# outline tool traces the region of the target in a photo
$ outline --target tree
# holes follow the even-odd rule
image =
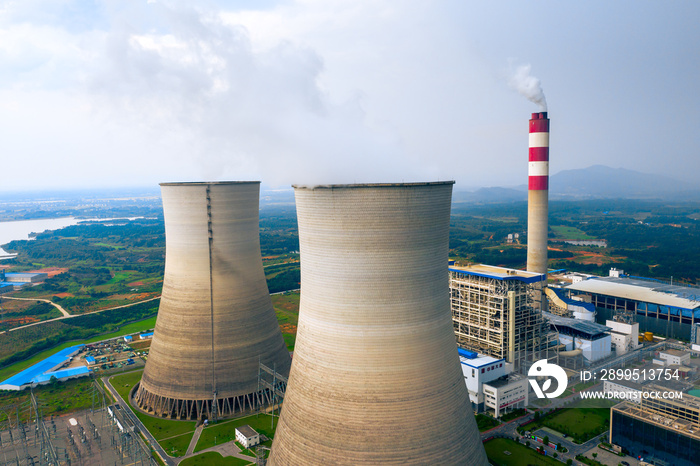
[[[543,439],[543,441],[544,445],[548,445],[549,443],[549,437],[547,436],[546,435]]]
[[[525,443],[528,448],[530,446],[530,442],[528,439]]]
[[[598,454],[594,452],[593,454],[592,452],[592,455],[594,459],[597,458]]]
[[[566,464],[569,466],[571,466],[573,464],[573,460],[570,458],[568,458]]]

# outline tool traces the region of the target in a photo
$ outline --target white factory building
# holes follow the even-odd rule
[[[587,361],[592,362],[607,358],[611,356],[612,342],[610,327],[591,322],[576,319],[557,316],[550,313],[542,312],[549,320],[552,329],[558,331],[559,342],[562,346],[561,351],[570,352],[578,350]]]
[[[500,417],[504,412],[519,408],[524,408],[528,403],[528,385],[527,378],[512,373],[512,364],[506,363],[505,359],[500,359],[459,348],[459,352],[462,370],[468,390],[474,412],[492,411],[495,417]]]
[[[659,359],[664,362],[663,365],[668,366],[684,366],[689,364],[690,360],[690,353],[673,349],[669,349],[659,353],[658,358]]]
[[[639,323],[628,324],[611,320],[606,320],[606,326],[611,328],[610,332],[611,338],[611,343],[618,356],[634,350],[641,346],[639,343]]]

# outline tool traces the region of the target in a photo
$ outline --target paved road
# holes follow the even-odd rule
[[[178,463],[172,459],[162,448],[143,424],[133,412],[130,406],[119,394],[112,386],[110,379],[114,376],[102,377],[105,386],[116,400],[119,402],[123,412],[145,437],[150,445],[165,462],[169,466],[174,466]]]
[[[580,445],[566,439],[557,437],[552,434],[539,430],[535,432],[540,436],[549,435],[551,443],[560,443],[569,451],[565,453],[558,452],[558,459],[563,459],[564,463],[568,458],[572,459],[574,465],[584,464],[574,460],[578,454],[583,454],[596,446],[601,435],[599,435],[585,443]],[[500,425],[490,430],[481,433],[482,440],[491,437],[507,437],[513,439],[521,437],[517,432],[517,427],[534,419],[534,412]],[[565,398],[559,398],[555,399],[547,406],[539,411],[541,416],[551,411],[562,407],[566,404],[572,403],[580,399],[580,391]],[[584,391],[601,389],[603,383],[592,386]],[[531,448],[535,448],[542,445],[531,440]],[[552,454],[556,451],[547,446],[548,453]],[[526,442],[523,438],[521,443]]]
[[[21,298],[15,297],[3,296],[2,299],[8,299],[28,301],[40,301],[45,302],[50,304],[56,308],[62,313],[64,318],[71,316],[66,310],[59,305],[47,299],[39,298]],[[57,320],[56,318],[51,320]]]

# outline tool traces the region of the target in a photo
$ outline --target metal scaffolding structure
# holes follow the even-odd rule
[[[541,359],[556,360],[556,333],[551,331],[549,322],[535,304],[536,297],[541,295],[545,281],[537,279],[537,274],[488,266],[472,266],[463,268],[450,268],[450,293],[454,328],[459,346],[490,356],[504,359],[513,364],[516,372],[523,372],[533,363]]]

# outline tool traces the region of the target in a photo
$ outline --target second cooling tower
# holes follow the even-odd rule
[[[487,461],[473,415],[456,348],[450,310],[447,261],[452,182],[295,187],[301,256],[301,302],[294,358],[283,407],[268,463],[273,465],[448,464],[486,465]]]
[[[286,375],[291,363],[271,302],[262,266],[259,237],[259,182],[218,182],[214,183],[161,183],[166,235],[166,259],[162,296],[149,357],[135,397],[139,408],[159,416],[196,419],[231,416],[257,407],[259,361]]]

